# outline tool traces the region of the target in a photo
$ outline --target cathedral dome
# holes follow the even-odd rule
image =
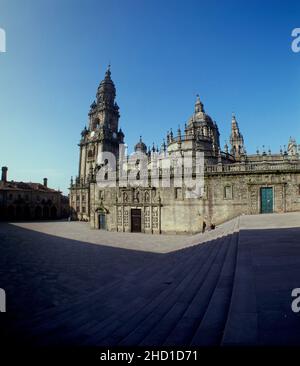
[[[147,148],[146,144],[142,141],[142,137],[140,135],[140,139],[139,141],[135,146],[134,148],[135,152],[141,152],[145,154],[147,153]]]
[[[180,143],[182,148],[187,149],[194,149],[205,152],[207,157],[217,157],[220,147],[218,126],[217,125],[208,114],[205,113],[204,107],[198,95],[195,103],[194,112],[187,122],[185,129],[185,133],[183,137],[180,137]]]
[[[188,121],[188,126],[195,124],[198,125],[206,125],[213,128],[216,126],[210,116],[205,113],[204,106],[199,97],[199,95],[197,95],[197,97],[195,105],[195,109],[193,114]]]

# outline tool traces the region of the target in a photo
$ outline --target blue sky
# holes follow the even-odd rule
[[[147,145],[160,144],[168,129],[176,130],[179,124],[183,125],[193,111],[195,97],[198,92],[208,114],[217,121],[220,130],[222,146],[230,133],[231,113],[235,111],[249,154],[263,145],[279,152],[279,146],[286,144],[291,134],[300,142],[300,53],[291,52],[292,29],[300,26],[300,1],[255,1],[131,0],[25,0],[0,0],[0,27],[6,30],[7,53],[0,53],[0,121],[1,127],[0,164],[9,166],[9,179],[28,181],[41,181],[47,175],[50,187],[62,189],[66,194],[71,174],[75,176],[78,169],[78,145],[80,133],[87,121],[87,114],[108,63],[111,62],[112,76],[117,88],[117,99],[121,114],[120,125],[125,133],[126,143],[131,147],[137,142],[141,133]]]

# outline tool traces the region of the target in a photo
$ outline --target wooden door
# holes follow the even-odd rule
[[[141,232],[141,209],[131,209],[131,232]]]

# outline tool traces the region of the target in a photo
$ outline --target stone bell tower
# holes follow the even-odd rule
[[[91,105],[88,115],[89,119],[88,128],[85,127],[81,134],[80,149],[79,180],[83,182],[87,182],[90,181],[94,174],[97,165],[103,163],[99,161],[99,156],[101,156],[101,152],[109,152],[114,154],[118,159],[119,148],[119,144],[124,142],[124,135],[121,129],[119,129],[119,108],[115,100],[116,94],[116,89],[111,77],[110,65],[108,66],[104,78],[99,85],[96,94],[96,99]]]

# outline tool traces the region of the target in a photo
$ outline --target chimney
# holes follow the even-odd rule
[[[43,184],[46,188],[47,187],[47,183],[48,179],[46,178],[44,178],[43,180]]]
[[[8,168],[6,167],[2,167],[2,174],[1,181],[6,182],[7,182],[7,174]]]

